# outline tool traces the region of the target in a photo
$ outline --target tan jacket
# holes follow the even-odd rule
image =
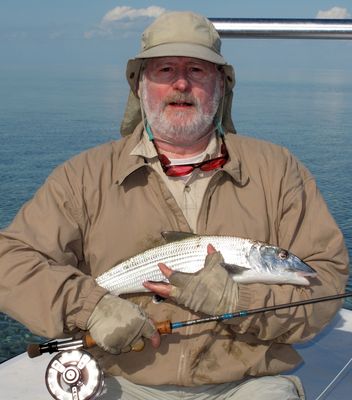
[[[30,202],[24,205],[11,225],[0,236],[0,309],[26,325],[35,333],[48,337],[60,337],[79,329],[86,329],[86,323],[94,307],[105,291],[96,285],[94,278],[119,262],[161,242],[160,232],[167,230],[190,231],[184,216],[159,175],[145,163],[143,158],[129,155],[140,139],[142,129],[138,126],[134,134],[117,142],[106,144],[83,153],[57,168]],[[212,179],[203,201],[197,225],[199,234],[223,234],[256,239],[281,246],[293,252],[317,270],[318,276],[309,287],[258,284],[240,285],[239,308],[246,309],[290,302],[343,292],[348,274],[348,258],[342,235],[328,211],[311,174],[285,148],[246,137],[230,134],[225,136],[231,160]],[[238,380],[248,375],[254,376],[279,373],[295,366],[301,360],[289,343],[310,339],[327,324],[342,303],[336,301],[265,313],[224,323],[213,323],[184,328],[162,338],[162,345],[157,351],[147,344],[143,352],[113,356],[96,349],[95,354],[107,370],[114,374],[122,375],[135,382],[150,385],[164,384],[197,385]],[[141,305],[157,321],[168,319],[179,321],[200,316],[168,302],[153,304],[151,294],[131,296],[131,300]]]

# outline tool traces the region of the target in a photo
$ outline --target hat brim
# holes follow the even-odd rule
[[[142,58],[169,57],[167,56],[191,57],[211,62],[219,65],[223,65],[227,64],[225,60],[221,55],[207,47],[198,44],[190,43],[165,43],[148,49],[142,52],[135,57],[138,58]]]

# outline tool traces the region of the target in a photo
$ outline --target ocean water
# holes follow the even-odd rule
[[[107,141],[119,138],[119,125],[123,114],[125,100],[128,92],[127,85],[114,67],[88,69],[76,71],[61,69],[26,70],[21,68],[0,71],[0,228],[6,228],[22,204],[31,197],[54,167],[81,151]],[[343,231],[351,256],[352,250],[352,182],[351,173],[352,147],[349,140],[352,129],[352,85],[342,81],[331,83],[310,83],[297,81],[289,83],[244,81],[237,83],[233,112],[236,128],[239,133],[260,138],[283,145],[291,150],[313,173],[334,217]],[[19,323],[0,313],[0,362],[14,355],[24,351],[29,342],[37,342],[43,339],[33,335]],[[352,302],[345,301],[345,306],[352,309]],[[352,277],[347,288],[352,289]]]

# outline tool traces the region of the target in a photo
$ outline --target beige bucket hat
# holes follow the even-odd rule
[[[142,67],[145,59],[159,57],[175,56],[192,57],[211,62],[221,66],[225,74],[226,80],[226,87],[222,119],[225,130],[235,131],[231,116],[231,108],[233,92],[233,88],[235,84],[235,75],[233,67],[227,63],[221,54],[221,39],[213,24],[206,18],[192,12],[169,12],[163,14],[154,21],[143,33],[141,43],[141,51],[135,58],[128,61],[126,71],[126,76],[131,89],[127,103],[124,117],[121,126],[121,132],[123,136],[131,134],[136,126],[142,119],[140,107],[140,102],[138,98],[138,86]]]

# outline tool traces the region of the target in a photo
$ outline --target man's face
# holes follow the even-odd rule
[[[180,145],[190,145],[196,140],[202,138],[211,130],[214,117],[218,107],[222,92],[223,83],[221,78],[221,74],[213,63],[193,58],[183,57],[162,57],[148,60],[141,83],[140,93],[147,119],[156,138]]]

